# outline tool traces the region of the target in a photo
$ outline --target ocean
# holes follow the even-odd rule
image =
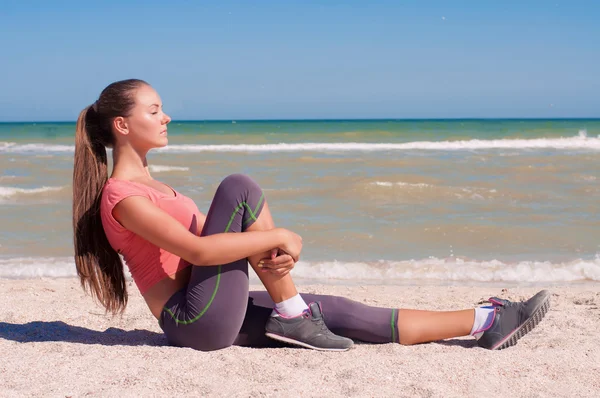
[[[538,285],[600,282],[600,119],[450,120],[174,121],[169,126],[169,146],[149,153],[148,159],[153,176],[195,200],[199,208],[206,213],[217,185],[225,175],[239,172],[249,174],[263,187],[276,224],[299,233],[305,242],[301,258],[293,272],[295,280],[328,284],[457,284],[488,283]],[[75,277],[71,222],[71,187],[75,123],[0,123],[0,278]]]

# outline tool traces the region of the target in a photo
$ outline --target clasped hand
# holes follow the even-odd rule
[[[270,254],[270,258],[266,258],[259,261],[258,265],[260,272],[264,273],[268,272],[276,275],[283,276],[287,274],[294,268],[295,262],[293,258],[288,254],[281,250],[276,248],[271,250]]]

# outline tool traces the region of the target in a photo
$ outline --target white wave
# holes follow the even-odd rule
[[[394,182],[382,181],[377,181],[372,184],[379,186],[390,187],[394,185],[407,187],[422,188],[433,187],[432,185],[424,183],[414,183],[398,182],[392,183]]]
[[[14,258],[0,259],[0,278],[21,278],[44,277],[73,277],[77,275],[73,257],[26,257],[24,258]]]
[[[19,144],[12,142],[0,142],[0,153],[52,153],[73,152],[75,147],[72,145],[63,145],[47,144],[39,143]]]
[[[177,171],[189,171],[189,167],[166,166],[164,166],[166,165],[150,165],[148,166],[150,171],[156,173],[164,172]]]
[[[495,149],[575,149],[600,150],[600,139],[596,138],[576,137],[556,138],[484,140],[453,141],[393,143],[295,143],[263,144],[249,145],[245,144],[229,145],[171,145],[158,151],[175,153],[194,152],[293,152],[310,151],[314,152],[331,151],[345,152],[350,151],[361,151],[370,152],[374,151],[415,150],[449,151],[462,150]]]
[[[77,273],[73,257],[21,257],[19,258],[0,258],[0,278],[15,278],[22,279],[44,277],[54,278],[69,277],[76,277]],[[126,279],[131,279],[129,272],[125,272]]]
[[[487,261],[467,260],[456,258],[445,259],[431,258],[419,260],[364,262],[346,262],[336,261],[314,262],[298,262],[292,272],[295,278],[316,280],[322,283],[343,282],[351,283],[364,281],[376,283],[404,283],[412,281],[425,280],[444,282],[450,281],[481,282],[546,283],[589,281],[600,281],[600,256],[592,260],[584,260],[580,259],[569,262],[553,263],[546,261],[524,261],[516,263],[505,263],[497,260]],[[72,257],[27,257],[0,259],[0,278],[63,277],[76,277],[76,270]],[[255,283],[257,278],[251,277]],[[126,272],[128,279],[130,273]]]
[[[25,194],[29,195],[49,192],[60,191],[65,187],[51,187],[45,186],[37,188],[25,189],[27,188],[10,187],[6,187],[0,186],[0,199],[10,197],[19,194]]]
[[[401,151],[420,150],[443,151],[499,149],[515,149],[519,150],[530,149],[586,150],[600,151],[600,138],[590,138],[580,132],[577,136],[564,138],[512,139],[486,140],[434,141],[422,141],[403,143],[291,143],[265,144],[202,145],[187,144],[181,145],[170,145],[156,151],[171,153],[226,152],[298,152],[307,151],[312,152],[335,151],[341,152],[356,151],[372,152],[377,151]],[[75,146],[65,145],[51,145],[38,143],[24,144],[19,144],[11,142],[1,142],[0,147],[0,153],[22,153],[73,152]]]
[[[294,269],[294,276],[298,278],[347,281],[402,282],[415,280],[452,281],[496,282],[523,282],[527,283],[554,282],[600,281],[600,257],[588,261],[579,259],[574,261],[562,263],[553,263],[545,261],[526,261],[510,264],[495,260],[488,261],[465,260],[456,258],[448,259],[440,259],[432,257],[427,259],[392,262],[384,261],[370,263],[354,262],[321,262],[313,263],[299,262]]]

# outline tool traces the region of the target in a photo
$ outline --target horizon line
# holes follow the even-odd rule
[[[221,119],[172,119],[170,123],[179,122],[187,123],[192,122],[274,122],[278,121],[285,122],[293,122],[297,121],[306,122],[346,121],[451,121],[466,120],[470,121],[487,120],[497,120],[501,121],[518,120],[600,120],[600,115],[593,117],[446,117],[442,118],[438,117],[426,118],[332,118],[279,118],[267,119],[263,118],[251,119],[237,119],[233,118]],[[23,120],[3,121],[0,120],[0,124],[23,123],[38,123],[42,124],[59,123],[76,123],[76,120],[31,120],[27,121]]]

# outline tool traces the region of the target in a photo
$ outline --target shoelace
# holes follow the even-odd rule
[[[506,308],[516,306],[521,303],[519,303],[510,301],[509,301],[503,306]]]
[[[498,306],[506,308],[516,306],[522,303],[518,302],[513,302],[509,300],[495,298],[491,298],[490,300],[494,300],[501,304],[497,304],[490,301],[491,304],[495,306]]]
[[[501,304],[492,303],[495,308],[496,313],[497,312],[508,309],[508,308],[515,307],[519,306],[523,302],[513,302],[509,300],[494,298],[489,299],[492,300],[492,299],[496,301]],[[521,313],[522,309],[518,309],[518,312]]]
[[[310,313],[308,312],[307,311],[305,316],[308,318],[311,318],[311,321],[315,323],[319,326],[321,331],[329,331],[324,321],[324,318],[322,314],[321,313],[321,317],[318,319],[312,318]]]

